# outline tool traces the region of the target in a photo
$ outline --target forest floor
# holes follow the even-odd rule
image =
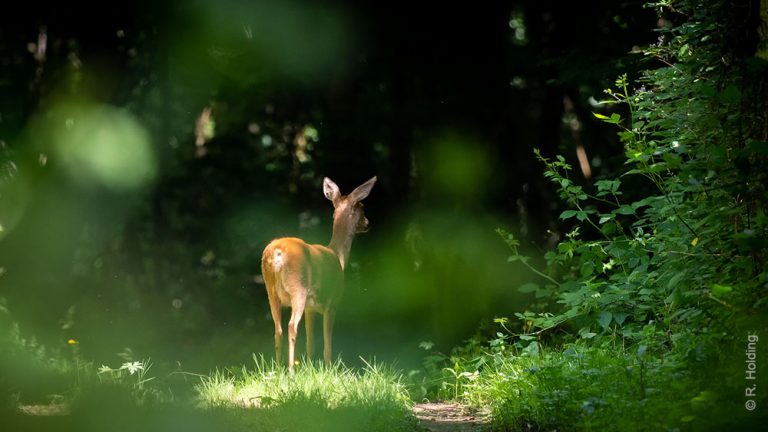
[[[414,415],[418,418],[420,428],[426,432],[478,432],[487,431],[489,427],[489,413],[485,411],[470,411],[464,406],[458,404],[446,402],[436,402],[432,403],[420,403],[413,406]],[[51,405],[29,405],[20,407],[19,412],[21,416],[16,418],[17,425],[34,426],[60,424],[71,426],[78,423],[70,418],[70,408],[63,404],[53,404]],[[65,431],[71,429],[65,427]]]
[[[468,412],[466,407],[453,403],[439,402],[441,403],[422,403],[414,405],[413,412],[419,420],[421,425],[426,431],[433,432],[478,432],[487,430],[489,425],[489,413],[481,411],[479,412]]]

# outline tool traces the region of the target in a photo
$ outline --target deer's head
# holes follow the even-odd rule
[[[369,228],[369,221],[365,216],[362,202],[369,194],[377,179],[375,176],[355,189],[348,195],[341,195],[340,189],[333,181],[328,178],[324,178],[323,187],[324,195],[333,203],[334,209],[334,229],[340,229],[351,234],[367,232]]]

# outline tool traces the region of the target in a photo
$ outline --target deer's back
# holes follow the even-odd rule
[[[265,248],[262,257],[262,272],[269,297],[277,296],[283,306],[290,306],[292,297],[306,294],[306,308],[314,311],[323,312],[330,307],[334,307],[340,298],[343,291],[343,273],[338,257],[331,249],[323,245],[309,244],[298,238],[290,237],[275,239]]]

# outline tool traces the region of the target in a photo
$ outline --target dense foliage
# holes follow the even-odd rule
[[[712,4],[684,1],[652,4],[668,24],[659,29],[659,41],[642,51],[652,67],[633,80],[623,74],[609,90],[594,117],[619,128],[625,156],[624,168],[589,185],[571,179],[571,167],[561,155],[553,160],[535,153],[568,208],[559,217],[574,224],[563,240],[544,256],[544,270],[538,270],[536,261],[519,253],[520,243],[510,231],[498,230],[514,254],[508,260],[521,263],[541,279],[521,286],[519,290],[533,294],[535,307],[516,315],[521,324],[513,326],[506,317],[495,320],[503,327],[487,346],[476,339],[450,356],[446,375],[450,390],[462,384],[465,398],[479,404],[492,403],[498,424],[513,428],[534,424],[544,428],[669,430],[684,427],[718,430],[726,425],[755,425],[765,416],[744,408],[748,352],[768,328],[768,276],[766,265],[768,241],[768,168],[766,59],[756,56],[756,36],[734,24],[754,17],[745,11],[729,10],[727,2]]]

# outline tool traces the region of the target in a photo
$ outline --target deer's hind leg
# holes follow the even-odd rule
[[[283,332],[281,322],[281,303],[277,291],[279,288],[280,279],[273,266],[272,257],[273,250],[269,246],[264,252],[262,259],[262,275],[266,288],[271,314],[275,329],[274,339],[275,349],[275,360],[277,364],[281,364],[282,352],[282,338]]]
[[[327,308],[323,314],[323,353],[324,363],[326,367],[330,366],[332,354],[332,338],[333,322],[335,317],[334,312],[332,308]]]
[[[285,290],[289,293],[291,306],[291,316],[288,325],[289,353],[289,371],[293,372],[295,361],[295,348],[298,332],[299,325],[303,316],[305,309],[308,292],[305,282],[306,278],[301,276],[301,272],[289,273],[284,274],[283,282]]]
[[[306,352],[307,360],[311,361],[314,354],[314,323],[315,315],[314,311],[305,308],[304,317],[305,322],[306,338]]]

